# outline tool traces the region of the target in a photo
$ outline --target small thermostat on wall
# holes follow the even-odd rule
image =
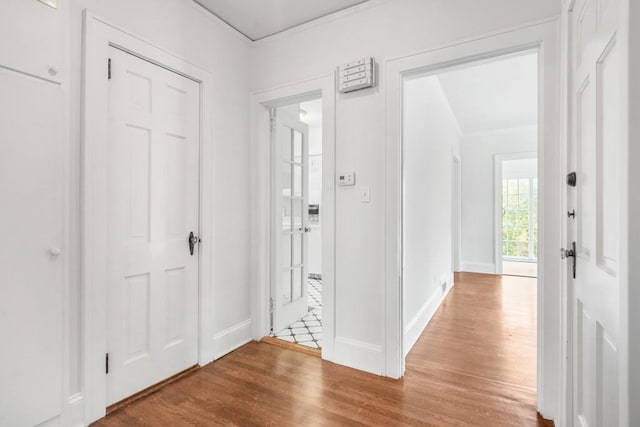
[[[341,186],[354,186],[355,184],[355,172],[350,172],[346,173],[342,173],[338,175],[338,185]]]
[[[372,57],[368,57],[352,61],[348,63],[344,64],[339,67],[339,92],[346,93],[375,86],[375,62]]]

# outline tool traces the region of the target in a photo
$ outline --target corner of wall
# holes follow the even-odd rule
[[[342,365],[355,369],[371,373],[377,375],[383,375],[384,369],[384,354],[382,346],[362,342],[342,337],[335,337],[335,346],[333,362]]]
[[[39,425],[36,427],[81,427],[85,426],[84,413],[84,398],[82,393],[77,393],[70,396],[63,408],[62,413],[58,416]]]
[[[418,312],[406,325],[404,328],[403,350],[405,358],[420,337],[426,327],[434,316],[438,309],[445,299],[451,290],[454,284],[454,277],[452,272],[447,275],[442,277],[442,285],[435,290]]]
[[[252,341],[252,319],[247,319],[228,328],[216,334],[213,339],[214,341],[214,361],[244,345],[251,341]]]

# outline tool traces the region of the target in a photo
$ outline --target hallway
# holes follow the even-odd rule
[[[267,425],[290,426],[323,425],[405,425],[550,426],[554,424],[538,418],[535,410],[536,358],[536,285],[535,279],[458,273],[455,286],[407,358],[405,379],[397,381],[353,370],[293,351],[262,343],[252,342],[189,376],[97,422],[95,426],[220,425],[258,426]]]

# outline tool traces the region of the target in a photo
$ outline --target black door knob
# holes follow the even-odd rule
[[[200,238],[197,236],[192,232],[190,232],[190,233],[187,240],[188,240],[190,255],[193,256],[194,254],[195,245],[200,242]]]

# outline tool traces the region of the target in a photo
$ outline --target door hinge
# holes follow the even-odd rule
[[[105,356],[105,373],[108,374],[109,374],[109,353],[106,353]]]
[[[271,333],[275,332],[274,331],[274,302],[272,297],[270,297],[269,300],[269,318],[270,322],[269,327]]]
[[[110,80],[112,77],[112,68],[111,64],[112,62],[111,58],[108,58],[108,79]]]
[[[273,109],[270,109],[270,126],[271,130],[277,129],[276,128],[277,111],[275,108],[271,108]]]

